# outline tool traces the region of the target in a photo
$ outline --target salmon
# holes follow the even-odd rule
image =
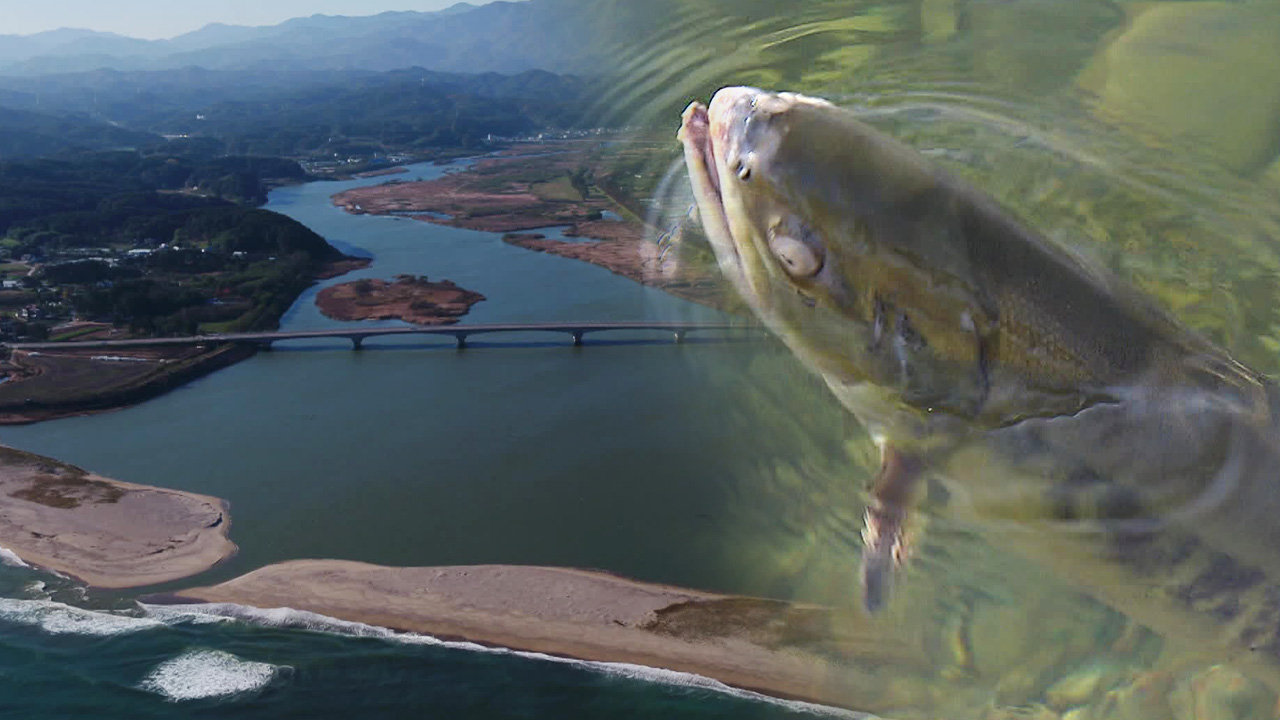
[[[862,604],[873,613],[889,601],[895,571],[911,553],[906,528],[925,482],[939,481],[949,490],[949,511],[981,525],[988,539],[1047,564],[1127,615],[1220,661],[1232,659],[1280,689],[1280,394],[1272,381],[1242,364],[1128,285],[1027,226],[995,200],[829,101],[790,93],[729,86],[685,110],[679,136],[703,227],[724,276],[755,314],[869,431],[881,452],[881,465],[869,486],[860,569]]]

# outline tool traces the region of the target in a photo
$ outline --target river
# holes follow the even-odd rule
[[[562,336],[485,336],[459,352],[450,340],[371,339],[359,353],[343,340],[290,342],[141,405],[115,412],[4,429],[3,442],[74,463],[110,477],[215,495],[229,500],[238,556],[185,584],[215,582],[279,560],[308,557],[343,558],[398,565],[513,563],[601,568],[641,579],[734,592],[778,593],[777,583],[734,538],[760,535],[767,518],[734,512],[744,490],[733,470],[771,463],[786,442],[762,442],[741,426],[750,416],[734,386],[755,362],[780,363],[817,388],[772,342],[670,343],[663,334],[596,335],[576,349]],[[209,696],[227,698],[236,681],[288,686],[279,701],[296,710],[299,695],[316,691],[301,669],[287,684],[281,672],[247,664],[264,655],[296,658],[287,665],[299,669],[329,662],[360,668],[339,680],[329,677],[317,707],[359,702],[371,671],[383,685],[421,663],[447,662],[465,679],[467,663],[478,663],[475,681],[452,682],[393,701],[398,709],[452,704],[465,715],[469,693],[491,694],[495,663],[506,693],[542,695],[550,682],[597,687],[621,707],[634,695],[680,707],[766,714],[791,711],[706,691],[663,689],[636,681],[508,657],[471,657],[467,651],[317,639],[304,632],[265,636],[256,626],[204,628],[176,619],[171,626],[112,624],[110,631],[139,639],[104,641],[96,631],[60,643],[91,642],[97,649],[86,670],[67,657],[24,672],[94,678],[117,690],[144,682],[146,671],[186,657],[172,672],[207,676]],[[487,296],[466,318],[467,322],[723,320],[718,313],[634,283],[593,265],[507,246],[498,234],[455,229],[401,218],[349,215],[329,204],[331,194],[382,179],[309,183],[274,190],[266,207],[298,219],[349,253],[373,256],[371,267],[317,285],[300,297],[281,322],[284,331],[340,326],[317,312],[313,295],[327,284],[410,272],[453,281]],[[49,625],[80,617],[84,627],[111,622],[110,616],[80,615],[39,599],[77,594],[63,583],[30,580],[30,570],[2,568],[11,599],[0,611],[0,621],[19,631],[0,651],[3,667],[48,642]],[[93,593],[75,603],[93,608],[129,602],[110,594]],[[427,178],[462,168],[424,164],[411,167],[409,176]],[[121,657],[139,672],[98,674]],[[386,655],[381,671],[363,667],[363,654]],[[113,705],[123,717],[148,708],[148,702]],[[843,426],[837,421],[825,441],[837,446]],[[89,702],[99,691],[71,683]],[[233,645],[229,655],[196,654]],[[529,708],[527,696],[509,706]]]

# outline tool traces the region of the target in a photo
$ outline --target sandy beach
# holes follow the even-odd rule
[[[587,660],[621,662],[700,674],[733,686],[776,696],[875,712],[911,705],[923,693],[945,692],[921,642],[892,634],[861,613],[754,598],[729,596],[634,581],[605,573],[564,568],[501,565],[398,568],[335,560],[297,560],[269,566],[224,583],[143,600],[168,603],[225,602],[266,608],[287,607],[394,629]]]
[[[0,544],[29,563],[75,577],[90,585],[103,588],[139,587],[184,578],[203,571],[235,553],[237,548],[227,537],[230,522],[225,501],[213,497],[111,480],[52,459],[0,446]]]

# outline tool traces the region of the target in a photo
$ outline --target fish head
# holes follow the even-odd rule
[[[927,398],[973,389],[975,384],[944,373],[975,361],[973,300],[958,266],[956,248],[946,232],[932,232],[927,217],[913,216],[911,207],[932,208],[926,201],[941,179],[923,160],[829,101],[793,93],[772,93],[749,87],[727,87],[716,92],[708,107],[695,102],[684,112],[680,139],[703,226],[722,272],[762,321],[835,388],[867,383]]]

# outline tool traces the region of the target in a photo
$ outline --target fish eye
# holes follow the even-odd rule
[[[824,260],[823,254],[818,247],[789,233],[773,230],[770,234],[768,245],[770,250],[780,263],[785,272],[793,278],[807,278],[815,275],[821,270]]]

